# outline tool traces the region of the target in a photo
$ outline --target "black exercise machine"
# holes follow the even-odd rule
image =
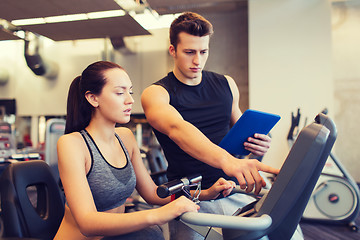
[[[332,224],[345,224],[349,226],[352,231],[357,232],[359,227],[354,223],[360,211],[359,204],[360,195],[358,186],[352,177],[334,154],[331,152],[322,171],[307,205],[302,218],[304,221],[308,221]],[[301,114],[299,108],[296,115],[292,114],[292,121],[288,137],[289,146],[291,146],[297,136]],[[327,115],[327,109],[323,109],[322,113]],[[321,123],[327,126],[327,123]]]
[[[321,113],[315,117],[315,121],[302,129],[297,139],[291,149],[277,177],[270,190],[259,200],[253,202],[234,213],[234,216],[189,212],[184,214],[180,217],[181,221],[194,229],[204,236],[204,239],[258,239],[262,238],[275,240],[284,239],[291,239],[295,233],[300,220],[324,165],[329,155],[335,141],[337,134],[336,128],[332,120],[325,115]]]
[[[32,160],[30,161],[21,161],[10,164],[3,173],[0,178],[0,188],[2,216],[4,224],[4,238],[16,239],[29,238],[48,240],[53,239],[61,222],[64,212],[64,196],[60,189],[48,164],[42,160]],[[33,199],[31,196],[35,196]]]

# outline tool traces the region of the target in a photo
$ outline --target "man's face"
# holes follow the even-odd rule
[[[201,73],[206,63],[208,57],[209,51],[209,35],[200,37],[181,32],[178,37],[179,39],[176,51],[172,44],[169,49],[170,54],[174,57],[174,64],[175,62],[174,70],[175,74],[180,80],[186,81],[193,80],[201,78]]]

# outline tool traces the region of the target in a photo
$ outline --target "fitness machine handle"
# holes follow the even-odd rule
[[[209,226],[222,228],[243,230],[252,231],[260,231],[265,230],[270,227],[272,223],[272,219],[269,215],[265,214],[261,216],[257,217],[250,217],[230,216],[217,214],[201,213],[191,212],[187,212],[182,214],[180,218],[183,222],[200,226]]]
[[[202,180],[202,176],[198,174],[196,175],[192,175],[188,177],[183,178],[179,180],[174,180],[158,186],[157,191],[157,195],[161,198],[165,198],[174,194],[182,190],[184,188],[182,187],[188,186],[192,184],[196,184],[200,182]]]

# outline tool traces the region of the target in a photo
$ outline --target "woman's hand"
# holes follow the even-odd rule
[[[184,196],[181,196],[173,201],[157,209],[158,213],[157,218],[158,216],[158,222],[157,220],[156,224],[164,224],[173,219],[174,219],[179,216],[186,212],[196,212],[199,210],[200,206]]]
[[[225,197],[229,195],[236,184],[232,181],[228,181],[223,178],[219,178],[209,189],[203,190],[202,190],[200,195],[199,200],[203,201],[204,200],[209,200],[216,199],[221,193]]]

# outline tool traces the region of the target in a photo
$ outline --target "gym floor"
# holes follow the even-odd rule
[[[324,239],[329,240],[351,240],[360,239],[360,231],[356,232],[351,231],[349,227],[345,225],[335,224],[326,224],[311,222],[303,222],[303,220],[300,224],[302,230],[304,235],[304,240],[320,240]],[[358,216],[356,220],[356,225],[360,227],[360,216]]]

